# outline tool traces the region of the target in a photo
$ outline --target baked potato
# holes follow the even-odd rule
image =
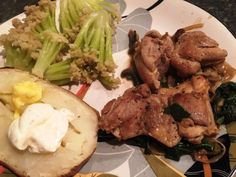
[[[76,174],[82,166],[89,158],[95,150],[97,142],[98,118],[98,112],[92,108],[80,99],[70,92],[52,84],[26,72],[13,69],[4,68],[0,70],[0,164],[9,169],[19,176],[30,177],[47,177],[72,176]],[[29,153],[31,152],[16,150],[10,142],[7,135],[8,129],[12,121],[13,113],[10,104],[10,100],[13,85],[22,81],[31,81],[40,84],[43,88],[43,95],[41,101],[49,104],[58,109],[61,108],[66,108],[73,112],[77,117],[70,124],[67,133],[63,139],[62,144],[57,150],[56,152],[43,154]]]

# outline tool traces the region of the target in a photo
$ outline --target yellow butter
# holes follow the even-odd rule
[[[25,108],[26,106],[40,101],[42,97],[43,89],[40,85],[34,82],[28,81],[24,81],[18,83],[13,86],[12,94],[12,98],[14,109],[14,118],[18,118]]]

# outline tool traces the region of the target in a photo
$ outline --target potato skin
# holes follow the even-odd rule
[[[60,176],[57,177],[71,177],[77,174],[81,168],[85,165],[92,155],[92,153],[90,156],[78,165],[73,167],[70,172],[66,174],[63,174]],[[17,174],[17,172],[12,168],[10,167],[12,166],[9,166],[2,161],[0,161],[0,165],[1,165],[9,170],[13,173],[18,177],[29,177],[31,176],[26,176],[23,174]]]

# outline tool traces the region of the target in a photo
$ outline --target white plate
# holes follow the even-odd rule
[[[157,2],[153,0],[148,1],[138,0],[126,0],[125,3],[121,0],[123,15],[131,15],[124,19],[118,27],[118,33],[114,39],[116,43],[113,47],[115,61],[119,66],[116,73],[119,77],[121,71],[129,65],[129,58],[127,54],[127,41],[128,43],[127,33],[130,28],[137,30],[141,37],[142,37],[147,30],[155,29],[162,33],[169,32],[169,34],[173,34],[177,29],[197,23],[204,23],[204,27],[200,30],[205,32],[209,36],[214,39],[219,43],[220,47],[226,49],[228,52],[227,62],[236,67],[236,41],[232,34],[215,18],[201,9],[187,2],[180,0],[165,0],[157,6],[148,12],[142,8],[149,8],[153,3]],[[108,172],[123,177],[133,177],[135,176],[150,177],[155,175],[144,158],[141,152],[138,148],[124,144],[122,145],[112,145],[105,143],[99,143],[96,151],[88,163],[82,169],[83,172],[94,171],[99,171]],[[132,84],[126,80],[122,80],[122,83],[119,89],[111,91],[107,91],[101,86],[99,82],[95,82],[92,84],[84,98],[85,101],[93,107],[100,111],[108,101],[119,96],[128,88],[132,86]],[[194,163],[189,156],[183,156],[179,162],[167,161],[182,173],[183,173]],[[11,20],[10,20],[0,25],[0,34],[6,33],[11,26]],[[75,87],[72,91],[77,92],[79,88]],[[21,14],[17,17],[22,18],[24,14]]]

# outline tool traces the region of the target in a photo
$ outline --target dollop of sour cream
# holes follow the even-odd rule
[[[8,137],[11,142],[17,149],[22,150],[26,149],[34,153],[39,153],[54,152],[60,147],[62,140],[65,135],[67,131],[69,126],[69,122],[75,118],[74,113],[69,110],[65,108],[58,109],[58,110],[54,109],[51,105],[43,103],[35,103],[26,107],[20,118],[14,120],[11,124],[8,131]]]

